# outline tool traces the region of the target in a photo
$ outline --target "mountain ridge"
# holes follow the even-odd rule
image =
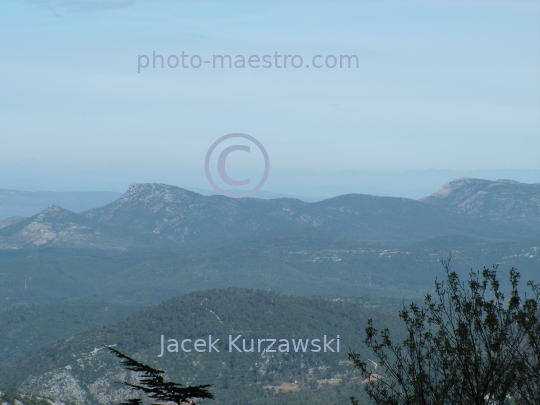
[[[57,206],[51,205],[39,214],[17,221],[10,225],[0,229],[0,238],[4,238],[4,243],[24,247],[73,247],[118,248],[129,246],[129,235],[120,235],[105,224],[101,224],[87,219],[83,216]]]
[[[493,222],[515,222],[526,224],[531,222],[540,224],[540,183],[532,184],[527,184],[505,179],[495,181],[467,178],[461,178],[446,184],[438,191],[429,196],[420,199],[420,201],[446,208],[458,213],[463,213],[472,218],[486,218]]]
[[[123,249],[141,246],[172,246],[180,244],[213,241],[270,230],[308,227],[320,229],[340,237],[368,241],[403,244],[443,236],[459,235],[492,239],[523,240],[540,238],[540,233],[535,225],[540,219],[540,184],[530,185],[505,180],[496,182],[466,178],[456,180],[445,185],[437,192],[418,201],[399,197],[382,197],[363,194],[348,194],[312,203],[290,198],[282,198],[266,200],[250,198],[234,199],[219,195],[206,196],[178,187],[156,183],[133,183],[121,197],[105,206],[84,211],[78,214],[52,206],[35,216],[0,227],[0,245],[16,248],[49,246],[54,247],[89,247]]]

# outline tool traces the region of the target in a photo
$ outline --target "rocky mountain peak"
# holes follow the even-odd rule
[[[37,215],[35,220],[39,221],[48,220],[57,220],[66,219],[77,214],[63,208],[57,206],[51,205],[43,211]]]
[[[469,178],[460,178],[443,185],[441,189],[431,195],[420,200],[421,201],[426,201],[436,199],[444,199],[455,196],[457,194],[465,194],[469,195],[482,189],[493,183],[492,181],[479,179]]]
[[[122,225],[135,226],[140,229],[151,230],[152,234],[161,234],[163,226],[167,226],[171,223],[175,223],[185,216],[189,216],[189,212],[197,206],[203,204],[205,197],[175,186],[153,183],[131,184],[126,193],[113,202],[103,207],[93,209],[82,213],[84,217],[106,223],[114,223],[118,226]]]
[[[419,200],[426,203],[442,206],[455,212],[466,214],[474,218],[486,217],[493,221],[514,221],[531,223],[540,222],[540,183],[534,184],[526,184],[511,180],[504,180],[492,181],[479,179],[461,178],[444,185],[438,192]]]
[[[174,186],[157,183],[138,183],[130,185],[126,192],[117,202],[127,203],[136,201],[141,202],[159,202],[166,203],[183,202],[187,199],[191,199],[199,195],[190,191]]]
[[[132,246],[170,246],[189,242],[212,241],[238,236],[295,227],[311,227],[346,238],[396,242],[421,240],[437,236],[462,235],[507,239],[540,239],[540,184],[526,184],[510,181],[497,181],[463,178],[449,183],[436,193],[419,201],[401,198],[363,195],[347,195],[311,204],[295,200],[228,199],[220,196],[203,196],[178,187],[161,184],[134,184],[119,198],[110,204],[77,214],[56,206],[50,206],[38,215],[3,226],[0,230],[0,242],[10,246],[83,246],[117,248]]]

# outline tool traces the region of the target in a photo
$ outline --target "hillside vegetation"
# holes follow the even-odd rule
[[[64,302],[44,305],[28,305],[16,307],[9,310],[0,311],[0,370],[5,370],[16,365],[22,360],[36,354],[41,349],[63,339],[72,337],[79,333],[101,326],[118,321],[138,311],[141,307],[110,303]]]
[[[114,324],[88,331],[43,350],[40,354],[22,362],[1,377],[12,388],[37,395],[49,396],[53,393],[57,399],[84,404],[110,404],[127,394],[124,387],[113,382],[132,378],[118,364],[117,359],[101,346],[110,345],[155,367],[166,371],[169,379],[191,385],[206,383],[214,383],[215,404],[278,404],[283,402],[305,404],[345,403],[349,392],[361,393],[358,374],[347,359],[348,348],[361,349],[364,330],[368,318],[374,318],[377,324],[398,328],[397,317],[366,303],[287,296],[261,290],[228,289],[197,292],[178,297],[138,313]],[[228,351],[228,335],[244,337],[248,346],[251,339],[324,339],[324,335],[335,340],[331,345],[335,352],[294,351],[292,345],[290,352],[247,352]],[[208,339],[209,335],[221,341],[216,346],[221,352],[187,353],[166,353],[159,358],[161,334],[168,339]],[[336,336],[340,335],[340,352],[336,352]]]
[[[540,242],[491,242],[461,237],[439,238],[407,246],[392,246],[345,240],[320,231],[307,229],[268,233],[231,239],[220,243],[164,249],[130,251],[58,249],[48,249],[0,252],[0,309],[23,304],[65,301],[113,301],[141,305],[155,304],[178,295],[198,290],[233,287],[268,289],[289,294],[310,296],[314,295],[335,297],[372,296],[419,297],[432,289],[435,277],[442,275],[439,259],[452,253],[454,269],[463,274],[472,268],[480,268],[486,264],[500,263],[503,268],[516,267],[526,280],[535,278],[540,267]]]

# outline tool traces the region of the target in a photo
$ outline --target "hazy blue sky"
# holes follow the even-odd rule
[[[0,188],[111,189],[136,182],[151,181],[210,188],[204,180],[203,164],[206,151],[217,138],[231,132],[244,132],[258,138],[268,150],[272,173],[293,171],[327,173],[345,171],[401,172],[434,168],[460,171],[519,168],[540,169],[540,6],[538,1],[241,1],[42,1],[4,1],[0,3]],[[164,55],[195,54],[210,60],[214,54],[246,55],[299,54],[308,63],[313,55],[357,54],[360,68],[213,69],[207,64],[198,69],[147,68],[137,73],[137,56],[154,52]],[[231,169],[234,174],[255,163],[237,151]]]

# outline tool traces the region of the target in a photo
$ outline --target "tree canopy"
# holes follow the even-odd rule
[[[462,404],[540,404],[540,324],[539,319],[540,287],[531,280],[528,284],[533,295],[520,295],[518,288],[519,274],[513,267],[509,272],[509,294],[505,295],[497,278],[497,265],[479,272],[470,271],[467,283],[461,281],[456,273],[450,270],[450,259],[441,261],[446,271],[446,281],[435,281],[435,295],[426,295],[423,306],[413,303],[403,307],[399,314],[406,327],[406,339],[398,344],[392,338],[389,329],[377,330],[370,318],[366,331],[365,343],[379,362],[363,361],[368,358],[352,351],[348,356],[361,371],[366,381],[365,387],[368,395],[377,405]],[[375,375],[373,364],[380,367]],[[356,404],[357,400],[351,397],[352,403]]]

